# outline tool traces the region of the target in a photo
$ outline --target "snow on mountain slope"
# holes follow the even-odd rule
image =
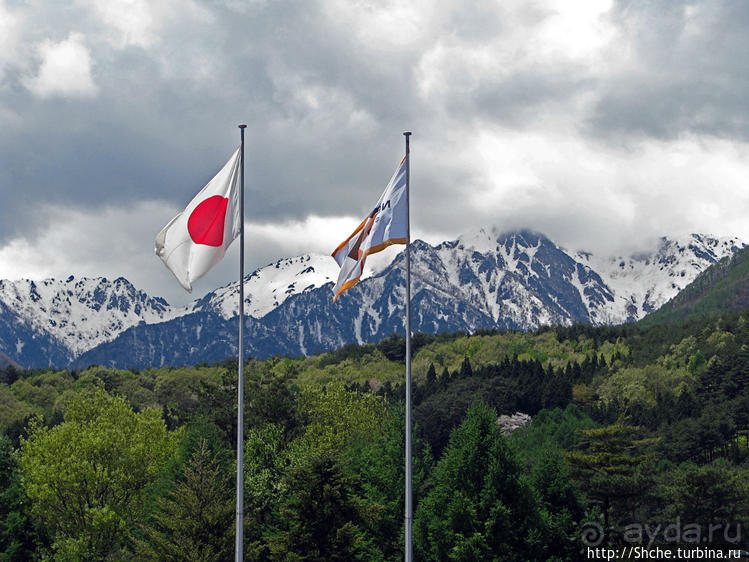
[[[476,232],[461,236],[456,243],[450,244],[446,255],[447,263],[466,263],[465,251],[470,250],[490,259],[496,256],[498,270],[489,270],[478,280],[494,320],[509,308],[515,316],[524,314],[529,321],[527,309],[534,297],[521,290],[518,298],[497,302],[491,296],[503,282],[500,276],[524,275],[528,281],[541,280],[549,276],[552,267],[560,279],[575,286],[587,311],[587,320],[595,324],[612,324],[638,320],[672,298],[706,268],[743,247],[744,243],[734,237],[715,238],[707,235],[693,234],[674,239],[661,238],[654,252],[624,257],[599,256],[585,251],[569,251],[557,246],[544,237],[530,232],[502,233],[495,229],[482,229]],[[544,319],[543,315],[535,318],[532,324],[541,325],[553,319],[547,314]],[[471,290],[471,286],[452,280],[461,291]],[[555,251],[564,252],[565,257]]]
[[[328,283],[335,283],[340,269],[331,255],[306,254],[300,256],[284,258],[260,268],[245,276],[244,289],[245,314],[257,318],[261,318],[280,305],[289,297],[321,287]],[[207,295],[189,307],[190,311],[211,310],[226,319],[238,316],[238,282],[232,282]],[[387,256],[384,261],[379,254],[368,259],[362,279],[367,279],[390,264],[393,256]]]
[[[637,320],[667,301],[709,266],[745,245],[737,239],[692,235],[674,240],[664,239],[647,255],[623,257],[598,256],[582,251],[566,251],[542,234],[529,231],[505,232],[485,228],[435,246],[417,240],[411,245],[413,331],[434,332],[493,328],[530,330],[543,325],[575,323],[613,324]],[[75,359],[128,366],[135,356],[141,366],[216,358],[233,346],[230,325],[236,323],[238,283],[230,283],[184,308],[172,308],[162,299],[150,297],[122,278],[112,281],[71,277],[64,281],[0,281],[0,350],[26,366],[64,365]],[[402,332],[405,291],[404,252],[384,251],[368,262],[363,280],[333,304],[331,286],[338,274],[338,266],[330,256],[308,255],[282,259],[245,276],[245,312],[252,317],[253,336],[248,335],[248,351],[259,356],[279,353],[310,354],[353,342],[377,341],[396,331]]]
[[[110,282],[105,278],[77,278],[70,276],[64,281],[49,279],[37,281],[25,279],[16,281],[0,280],[0,300],[20,318],[29,328],[48,335],[66,346],[75,356],[101,343],[113,339],[124,330],[141,322],[152,323],[165,321],[185,313],[185,309],[172,309],[163,299],[151,297],[136,288],[122,277]],[[23,341],[16,344],[23,347]]]
[[[336,279],[339,269],[332,257],[320,255],[304,255],[295,257],[282,259],[256,270],[252,273],[245,276],[244,289],[245,314],[259,319],[285,301],[290,296],[317,288]],[[192,305],[191,311],[202,310],[211,310],[226,319],[238,316],[238,282],[233,282],[218,289]]]
[[[657,309],[673,297],[699,274],[712,264],[744,247],[745,243],[734,237],[716,238],[698,233],[673,239],[661,238],[658,247],[653,253],[626,257],[610,257],[598,256],[582,251],[571,253],[577,260],[599,273],[615,297],[611,305],[601,310],[591,310],[591,317],[594,323],[605,324],[636,320]]]
[[[499,325],[509,325],[525,328],[556,323],[567,323],[587,317],[587,303],[598,303],[612,298],[607,287],[597,274],[588,267],[578,263],[545,236],[529,231],[503,233],[493,229],[482,229],[476,232],[461,236],[456,241],[443,243],[436,247],[437,254],[444,265],[452,289],[493,319]]]

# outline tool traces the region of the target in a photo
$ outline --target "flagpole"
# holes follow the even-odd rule
[[[244,285],[244,154],[244,140],[245,124],[239,124],[241,137],[240,166],[240,251],[239,284],[239,327],[238,346],[237,419],[237,473],[236,496],[236,523],[235,562],[243,561],[243,466],[244,462],[243,447],[243,421],[244,399],[243,393],[244,385]]]
[[[412,446],[411,393],[411,338],[410,253],[410,150],[409,143],[411,132],[404,132],[406,147],[406,229],[407,233],[406,252],[406,379],[405,460],[405,562],[412,562],[412,531],[413,517],[412,494]]]

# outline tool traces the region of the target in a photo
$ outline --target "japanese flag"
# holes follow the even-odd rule
[[[218,173],[197,195],[187,206],[184,211],[177,215],[164,227],[155,239],[155,252],[186,290],[191,293],[193,282],[202,277],[222,259],[227,249],[240,232],[241,212],[239,202],[239,178],[240,150],[238,149]]]

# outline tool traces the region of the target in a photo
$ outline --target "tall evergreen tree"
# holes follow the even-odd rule
[[[415,551],[422,560],[529,560],[542,559],[545,530],[539,508],[532,490],[521,474],[520,465],[500,432],[496,422],[496,412],[483,404],[479,403],[469,408],[464,420],[451,434],[449,444],[433,473],[433,487],[419,505],[414,524]]]
[[[639,427],[616,424],[601,428],[581,430],[581,434],[586,439],[580,449],[568,452],[565,456],[573,468],[573,475],[577,477],[582,489],[586,491],[589,499],[600,504],[604,519],[604,524],[607,529],[612,525],[612,513],[615,520],[629,510],[630,506],[627,502],[641,497],[654,483],[654,472],[655,458],[653,447],[657,442],[656,438],[647,437],[643,429]]]
[[[366,525],[365,514],[353,493],[351,482],[342,473],[336,462],[329,456],[312,457],[302,464],[291,468],[284,479],[285,494],[281,501],[279,526],[269,538],[270,559],[292,561],[323,561],[378,560],[377,549],[370,543],[362,529]]]
[[[404,537],[403,510],[405,494],[405,478],[403,464],[403,453],[405,445],[405,409],[402,403],[392,407],[381,434],[371,441],[360,441],[354,444],[346,454],[345,471],[352,480],[356,482],[357,492],[365,503],[367,511],[371,513],[366,525],[366,531],[376,544],[386,560],[399,560],[403,558],[403,541]],[[432,463],[431,455],[426,444],[418,438],[413,442],[413,469],[412,484],[416,502],[423,495],[423,491]]]
[[[218,562],[231,559],[234,545],[234,499],[231,475],[225,471],[205,440],[201,438],[193,455],[184,467],[182,477],[168,497],[158,499],[158,512],[154,515],[152,525],[145,527],[145,540],[137,541],[137,551],[139,559],[161,561]]]

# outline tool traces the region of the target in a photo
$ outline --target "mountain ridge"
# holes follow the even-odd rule
[[[745,247],[731,255],[723,258],[713,266],[700,274],[672,299],[650,316],[639,321],[644,325],[651,325],[658,322],[667,323],[680,322],[695,318],[706,318],[730,311],[749,309],[749,248]]]
[[[635,321],[661,306],[706,268],[745,245],[737,239],[694,235],[674,240],[663,238],[653,252],[638,256],[599,256],[589,252],[565,250],[542,234],[528,230],[501,232],[497,229],[484,229],[433,246],[420,240],[412,242],[412,324],[414,332],[471,331],[482,328],[527,330],[550,324],[568,325],[574,322],[609,324]],[[102,364],[114,366],[138,367],[220,360],[236,353],[235,332],[238,282],[227,284],[185,307],[171,307],[165,300],[142,293],[125,279],[77,279],[71,276],[64,281],[0,281],[0,350],[19,363],[29,366]],[[281,259],[245,276],[248,353],[260,357],[276,354],[307,355],[351,343],[373,342],[402,329],[405,292],[404,254],[401,250],[386,266],[343,294],[334,306],[330,289],[338,269],[331,257],[310,255]]]

